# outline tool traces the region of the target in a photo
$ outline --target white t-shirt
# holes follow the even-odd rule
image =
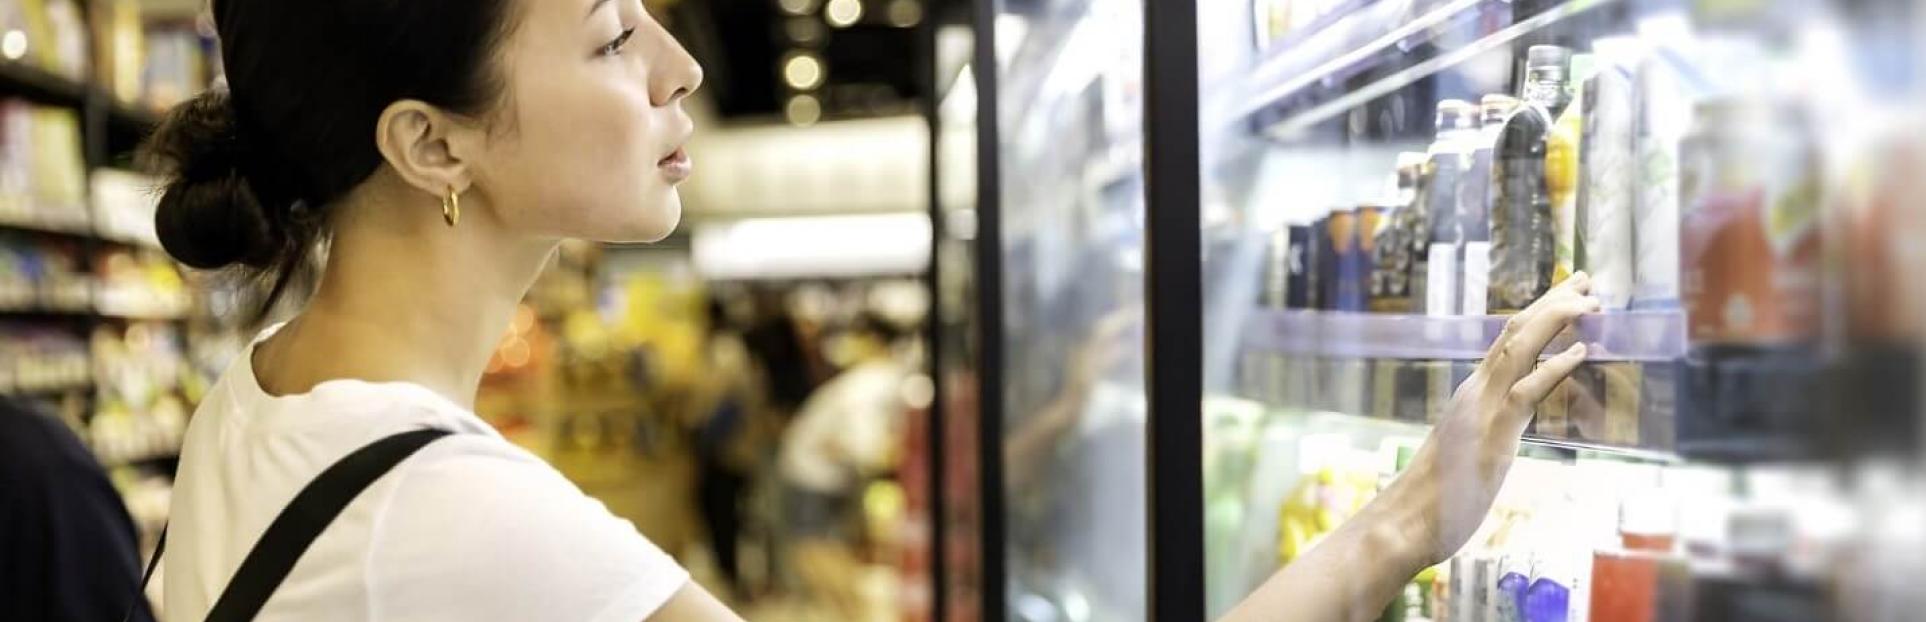
[[[885,467],[904,406],[900,391],[907,371],[893,361],[885,360],[861,364],[845,371],[820,387],[807,399],[786,431],[778,459],[778,470],[789,483],[810,491],[826,494],[852,494],[856,474],[877,470]]]
[[[300,489],[345,454],[397,432],[432,427],[456,432],[425,447],[363,491],[313,543],[261,611],[260,620],[542,620],[640,622],[661,607],[690,577],[671,558],[537,457],[511,444],[471,412],[419,385],[342,380],[323,383],[308,394],[276,397],[264,393],[252,372],[252,347],[242,354],[209,392],[188,427],[173,496],[169,541],[163,563],[165,620],[202,620],[263,531]]]

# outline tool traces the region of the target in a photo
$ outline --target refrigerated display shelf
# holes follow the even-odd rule
[[[1507,316],[1432,316],[1300,310],[1265,310],[1254,313],[1245,331],[1247,348],[1259,352],[1338,358],[1448,361],[1475,361],[1483,358],[1495,338],[1502,332]],[[1685,355],[1687,345],[1685,317],[1677,311],[1627,311],[1581,316],[1573,331],[1556,339],[1546,351],[1556,353],[1580,340],[1589,346],[1587,360],[1602,362],[1672,362]]]
[[[1474,371],[1475,363],[1463,360],[1368,359],[1249,353],[1243,359],[1236,390],[1239,397],[1255,400],[1276,408],[1337,413],[1415,425],[1430,425],[1445,411],[1457,387]],[[1678,456],[1680,371],[1677,363],[1619,362],[1594,361],[1583,365],[1540,406],[1526,438],[1534,444],[1645,459],[1671,460]]]
[[[1329,121],[1378,98],[1389,95],[1416,82],[1573,17],[1613,3],[1619,0],[1569,0],[1465,44],[1449,46],[1449,50],[1421,60],[1415,57],[1418,47],[1444,31],[1443,26],[1465,19],[1475,19],[1493,11],[1510,10],[1511,3],[1494,0],[1456,0],[1419,15],[1366,44],[1316,66],[1305,73],[1293,74],[1284,69],[1306,63],[1290,59],[1288,53],[1271,59],[1255,71],[1260,85],[1270,81],[1265,76],[1282,75],[1282,81],[1273,85],[1254,88],[1238,112],[1237,119],[1268,111],[1277,118],[1266,122],[1264,132],[1276,140],[1291,140],[1309,129]],[[1322,101],[1306,92],[1315,86],[1335,83],[1381,64],[1408,60],[1411,65],[1358,87],[1345,89]]]
[[[1386,51],[1425,41],[1437,26],[1507,5],[1501,0],[1452,0],[1430,7],[1411,0],[1386,0],[1362,7],[1358,12],[1346,14],[1296,39],[1283,42],[1253,68],[1240,96],[1243,103],[1234,116],[1243,117],[1298,95],[1306,89],[1361,70]],[[1382,30],[1383,34],[1372,37],[1372,33]]]

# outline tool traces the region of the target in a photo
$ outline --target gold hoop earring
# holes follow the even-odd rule
[[[442,213],[447,226],[454,227],[458,224],[460,217],[459,194],[452,186],[442,201]]]

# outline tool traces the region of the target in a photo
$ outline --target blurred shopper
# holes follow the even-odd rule
[[[0,396],[0,620],[119,620],[132,609],[134,620],[152,620],[146,601],[137,588],[140,570],[136,531],[119,494],[95,459],[66,425],[55,419]]]
[[[777,466],[784,486],[784,518],[789,530],[791,563],[806,587],[845,619],[865,619],[859,583],[864,565],[860,553],[862,492],[869,478],[888,470],[905,406],[901,387],[911,371],[892,351],[897,331],[884,320],[864,314],[845,335],[843,345],[854,362],[809,397],[785,433]]]
[[[730,322],[719,301],[711,301],[709,312],[709,333],[701,399],[706,414],[696,427],[694,447],[696,467],[697,506],[702,514],[712,554],[730,595],[738,603],[748,598],[740,564],[739,543],[744,534],[744,496],[759,461],[759,440],[762,436],[760,388],[764,385],[755,370],[740,336]]]
[[[164,586],[167,620],[202,620],[219,604],[241,603],[237,616],[291,620],[367,619],[705,621],[737,619],[658,548],[532,454],[510,444],[472,411],[479,382],[505,326],[561,238],[646,242],[668,236],[680,215],[676,186],[693,172],[682,147],[693,130],[681,103],[701,82],[701,69],[636,0],[497,0],[386,2],[363,0],[216,0],[211,4],[230,90],[212,90],[176,108],[151,139],[150,152],[170,172],[155,221],[165,250],[189,266],[260,279],[269,309],[325,244],[325,265],[313,296],[293,321],[262,333],[208,392],[188,427],[175,490]],[[1261,589],[1232,615],[1250,619],[1341,619],[1389,601],[1412,575],[1463,545],[1492,502],[1535,403],[1584,358],[1582,346],[1532,368],[1551,337],[1597,305],[1580,274],[1520,315],[1450,404],[1409,470],[1359,515]],[[842,528],[861,467],[878,463],[889,433],[846,424],[888,420],[874,404],[901,375],[880,359],[849,371],[808,407],[790,440],[797,526],[825,538]],[[849,567],[853,554],[846,549],[806,558],[817,565]],[[282,514],[290,500],[318,500],[324,512]],[[249,601],[224,598],[242,585],[258,588]],[[286,534],[272,547],[254,548],[263,535]],[[336,465],[367,478],[338,480]]]
[[[755,324],[744,333],[745,343],[760,364],[767,380],[771,406],[786,416],[793,415],[824,378],[820,359],[813,344],[805,337],[801,321],[789,307],[780,290],[766,287],[755,290]]]

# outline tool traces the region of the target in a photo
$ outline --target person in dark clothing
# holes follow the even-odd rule
[[[153,621],[146,600],[137,591],[141,568],[136,531],[120,496],[90,452],[63,423],[21,403],[0,396],[0,620],[120,620],[133,606],[133,620]]]

